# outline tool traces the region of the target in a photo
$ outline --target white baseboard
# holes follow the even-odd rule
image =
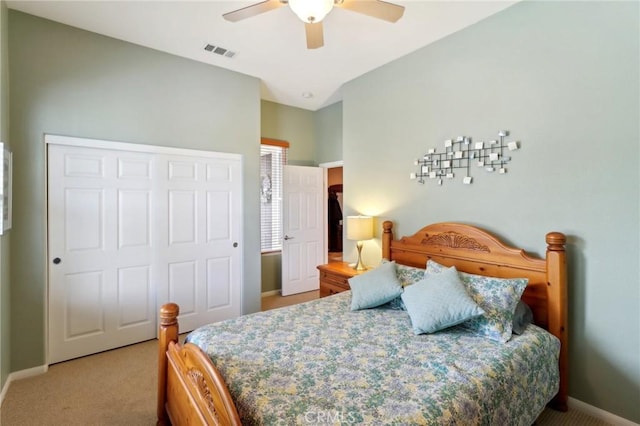
[[[576,399],[569,397],[568,400],[568,406],[573,409],[577,410],[610,424],[618,426],[639,426],[639,424],[626,419]]]
[[[46,373],[48,370],[48,365],[41,366],[35,367],[29,369],[17,371],[9,374],[0,394],[0,407],[9,389],[10,384],[14,381],[31,377]]]
[[[272,290],[274,291],[269,291],[261,293],[261,297],[263,298],[281,294],[281,290]]]
[[[1,407],[5,397],[7,393],[9,388],[10,382],[9,377],[4,384],[0,393],[0,406]],[[0,412],[1,412],[1,408],[0,408]]]
[[[41,366],[35,367],[28,369],[22,370],[15,372],[9,374],[8,378],[8,382],[36,376],[42,374],[46,373],[48,370],[48,365],[43,365]]]

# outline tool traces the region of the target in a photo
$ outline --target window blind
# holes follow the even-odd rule
[[[260,158],[260,195],[261,217],[261,252],[277,251],[282,249],[283,228],[282,216],[283,173],[286,162],[288,143],[280,141],[276,144],[263,142],[261,145]]]

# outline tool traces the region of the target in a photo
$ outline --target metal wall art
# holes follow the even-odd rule
[[[442,186],[443,179],[453,179],[456,174],[462,175],[463,184],[471,184],[473,180],[471,173],[472,168],[481,168],[490,173],[496,171],[500,174],[504,174],[508,171],[505,166],[512,158],[504,154],[520,149],[519,141],[512,141],[506,142],[505,138],[509,135],[509,131],[503,130],[498,133],[498,140],[473,142],[471,137],[465,136],[459,136],[455,139],[444,140],[445,149],[443,153],[437,153],[435,148],[431,148],[423,157],[415,160],[414,165],[418,168],[417,173],[410,173],[410,179],[422,184],[428,179],[432,179]]]

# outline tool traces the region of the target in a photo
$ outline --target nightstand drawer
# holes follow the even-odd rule
[[[320,285],[320,297],[324,297],[339,293],[348,290],[349,288],[345,289],[344,287],[334,285],[330,283],[325,282],[321,282]]]
[[[321,271],[320,276],[320,281],[324,283],[330,284],[333,286],[341,287],[344,290],[349,290],[350,288],[348,281],[348,277],[345,277],[338,275],[325,271]]]

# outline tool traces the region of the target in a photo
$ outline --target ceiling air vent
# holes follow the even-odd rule
[[[233,58],[236,54],[236,52],[234,52],[222,47],[209,44],[205,45],[204,50],[218,55],[230,58]]]

